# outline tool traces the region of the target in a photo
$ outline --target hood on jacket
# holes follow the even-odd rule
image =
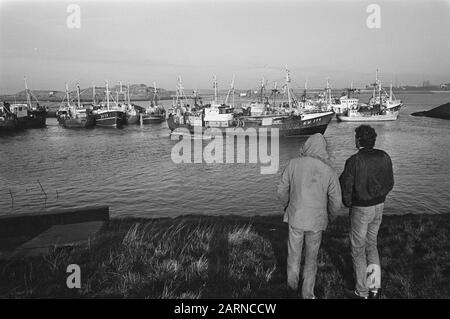
[[[300,156],[307,156],[316,158],[322,161],[327,165],[331,166],[331,162],[330,157],[327,151],[327,144],[325,139],[322,134],[316,133],[308,138],[305,142],[300,149]]]

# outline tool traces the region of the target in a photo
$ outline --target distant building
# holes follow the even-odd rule
[[[422,85],[423,87],[427,87],[431,86],[430,81],[428,80],[425,81],[424,80]]]

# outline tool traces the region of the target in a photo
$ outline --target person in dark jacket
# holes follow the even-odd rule
[[[359,298],[379,298],[379,289],[381,285],[381,276],[380,261],[377,246],[377,237],[382,218],[384,203],[387,195],[392,189],[394,185],[393,171],[391,159],[387,153],[374,147],[377,135],[374,129],[367,125],[361,125],[355,129],[355,143],[359,151],[347,160],[344,170],[339,179],[342,191],[342,199],[345,206],[350,208],[351,229],[350,233],[351,253],[353,261],[356,283],[355,290],[348,293],[350,297]]]

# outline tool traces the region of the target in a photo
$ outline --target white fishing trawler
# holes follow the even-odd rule
[[[213,86],[214,90],[214,98],[209,107],[204,107],[204,125],[206,128],[213,127],[229,127],[233,125],[234,121],[234,107],[229,105],[228,104],[228,98],[230,94],[230,91],[234,92],[234,77],[232,81],[230,90],[227,95],[224,103],[219,103],[218,98],[218,85],[216,76],[214,76]]]
[[[385,121],[393,121],[397,120],[401,108],[403,104],[402,100],[395,99],[392,89],[392,85],[391,83],[389,95],[382,87],[381,82],[378,77],[378,69],[376,75],[376,81],[373,86],[373,95],[367,104],[359,104],[346,110],[344,113],[337,115],[337,119],[340,121],[349,122],[362,122]]]

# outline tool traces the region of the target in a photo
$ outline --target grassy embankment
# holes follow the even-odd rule
[[[212,217],[189,216],[172,219],[113,219],[93,243],[87,249],[64,248],[56,249],[50,256],[4,262],[0,261],[0,298],[43,297],[197,298],[292,298],[285,286],[286,250],[287,228],[279,216],[246,218],[234,216]],[[450,298],[450,215],[385,216],[379,235],[379,249],[381,254],[384,298]],[[324,234],[322,245],[319,255],[319,266],[316,284],[316,293],[319,298],[344,298],[344,287],[352,287],[352,269],[348,239],[348,218],[340,217],[332,223]],[[66,266],[73,263],[80,264],[82,288],[70,290],[66,286]]]

